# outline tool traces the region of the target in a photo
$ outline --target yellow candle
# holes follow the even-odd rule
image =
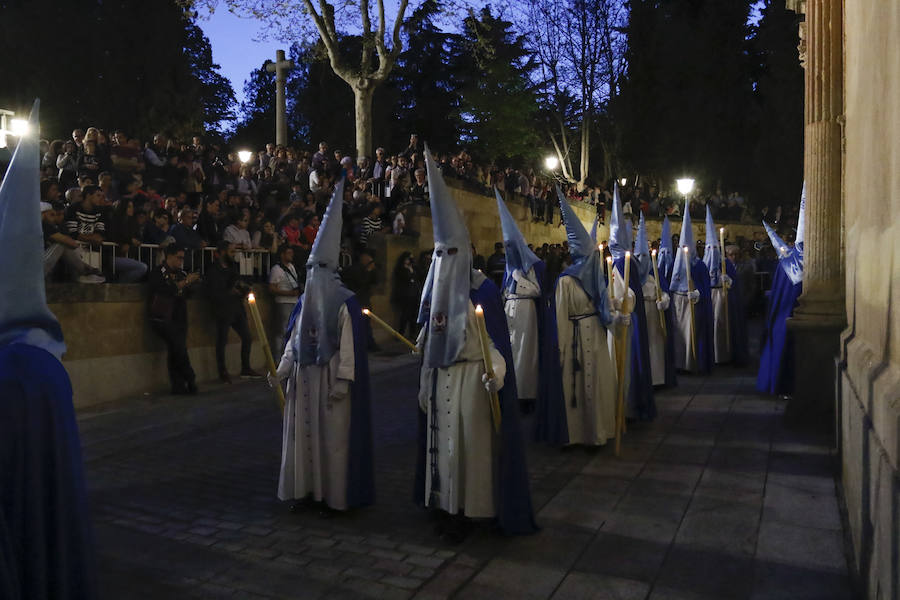
[[[384,321],[366,308],[362,310],[362,313],[378,324],[386,330],[393,336],[402,342],[410,348],[412,352],[417,353],[419,349],[410,341]]]
[[[608,295],[611,302],[614,298],[613,281],[612,257],[606,257],[607,274],[608,282]]]
[[[624,297],[628,298],[627,297],[629,287],[630,277],[631,253],[630,251],[626,251],[625,255],[624,272]]]
[[[477,305],[475,309],[475,313],[479,334],[484,366],[488,379],[494,379],[494,373],[490,349],[490,342],[486,327],[482,305]],[[500,432],[501,418],[498,395],[496,392],[491,394],[491,410],[494,427],[496,432]]]
[[[248,306],[251,314],[251,318],[257,331],[257,335],[262,346],[269,373],[275,378],[276,368],[259,311],[256,302],[255,296],[252,292],[247,295]],[[281,410],[284,411],[285,401],[284,394],[280,384],[275,386],[275,391]]]
[[[655,249],[651,251],[651,257],[656,286],[656,299],[658,303],[661,299],[661,289],[657,261],[657,252]],[[662,311],[657,311],[659,315],[660,326],[664,336],[667,336],[665,318]]]

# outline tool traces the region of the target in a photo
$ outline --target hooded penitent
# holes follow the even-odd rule
[[[802,291],[802,275],[803,269],[802,254],[804,241],[803,230],[805,218],[805,182],[801,200],[797,237],[794,249],[789,248],[781,238],[765,223],[766,228],[779,259],[779,267],[773,275],[772,288],[768,295],[768,302],[761,344],[760,363],[757,379],[757,389],[761,392],[773,394],[790,394],[793,390],[793,356],[792,339],[785,323],[798,303],[798,298]]]
[[[674,255],[672,245],[671,232],[670,223],[667,216],[665,216],[662,223],[660,243],[657,258],[657,267],[660,274],[660,278],[665,281],[667,286],[671,278],[672,272],[674,265]]]
[[[317,234],[307,262],[307,277],[297,326],[301,335],[293,337],[295,345],[299,337],[299,348],[293,347],[295,359],[300,365],[326,365],[339,347],[338,330],[338,318],[340,307],[354,293],[344,286],[338,274],[342,221],[343,193],[344,183],[342,179],[337,184]]]
[[[571,207],[565,199],[558,186],[557,193],[562,218],[565,224],[569,249],[574,262],[562,273],[578,280],[582,288],[591,300],[603,324],[608,325],[611,321],[611,317],[608,302],[603,260],[595,244]]]
[[[597,235],[599,223],[599,216],[595,216],[590,233],[591,238],[595,245],[597,245]]]
[[[687,265],[684,256],[684,248],[688,247],[689,262],[691,266],[697,258],[696,248],[691,224],[691,220],[687,202],[685,204],[682,227],[680,237],[680,247],[674,250],[674,261],[670,283],[669,287],[671,291],[684,293],[688,291]]]
[[[705,247],[703,261],[706,266],[709,273],[711,287],[717,287],[721,285],[722,251],[720,247],[718,233],[715,226],[709,205],[706,206],[705,241]]]
[[[624,218],[618,190],[618,183],[614,187],[609,238],[609,247],[611,254],[614,259],[618,259],[624,257],[626,251],[632,251],[632,225],[630,220]]]
[[[645,221],[643,213],[640,214],[638,232],[634,244],[633,254],[638,266],[639,281],[642,286],[645,283],[652,269],[652,259],[647,234]]]
[[[0,264],[0,405],[0,598],[19,600],[35,598],[64,598],[68,600],[87,600],[95,597],[92,539],[86,501],[80,443],[73,405],[71,381],[58,358],[65,350],[60,326],[45,302],[42,232],[39,203],[39,101],[35,101],[29,120],[29,130],[19,141],[0,189],[0,241],[7,254]]]
[[[0,263],[0,345],[18,342],[41,348],[60,358],[66,349],[59,323],[46,304],[43,264],[43,237],[40,213],[39,165],[40,161],[37,135],[24,135],[18,144],[0,188],[0,236],[6,256]],[[37,132],[39,127],[38,116],[40,102],[36,100],[29,121],[29,132]]]
[[[503,287],[511,293],[515,293],[515,282],[512,277],[513,272],[518,269],[524,274],[528,273],[539,260],[530,248],[505,204],[498,190],[494,189],[500,217],[506,255],[506,265],[503,282]]]
[[[435,247],[430,268],[423,288],[418,321],[428,326],[428,334],[424,352],[424,366],[430,368],[447,367],[455,362],[461,351],[465,342],[466,319],[470,303],[471,273],[472,265],[471,244],[468,231],[443,179],[430,151],[426,144],[425,155]]]

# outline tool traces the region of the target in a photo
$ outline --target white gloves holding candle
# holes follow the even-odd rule
[[[698,290],[688,291],[687,295],[691,304],[697,304],[699,301],[700,296],[700,292]]]
[[[667,293],[663,292],[661,295],[660,299],[656,301],[657,310],[661,312],[665,311],[669,308],[670,302],[670,298]]]
[[[346,399],[349,395],[350,381],[343,379],[337,379],[335,383],[332,387],[329,394],[329,400],[334,401],[340,401]]]
[[[722,274],[721,277],[722,284],[725,289],[729,289],[733,286],[733,281],[731,277],[726,274]]]

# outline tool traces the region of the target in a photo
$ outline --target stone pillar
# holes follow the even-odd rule
[[[807,187],[803,293],[788,326],[795,338],[796,366],[795,394],[785,413],[790,420],[803,422],[820,421],[830,424],[834,410],[835,357],[839,354],[839,335],[845,324],[842,197],[843,167],[843,81],[843,3],[839,0],[806,0],[794,4],[805,11],[805,23],[801,24],[800,54],[805,68],[805,142],[804,175]]]

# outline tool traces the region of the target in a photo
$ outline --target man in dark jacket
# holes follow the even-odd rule
[[[241,378],[257,378],[262,376],[250,368],[250,356],[252,340],[243,301],[250,289],[246,283],[241,281],[235,259],[235,245],[226,241],[217,243],[216,260],[206,276],[207,290],[211,304],[212,313],[216,321],[216,357],[220,380],[225,383],[232,383],[225,362],[225,349],[229,329],[233,328],[241,340]]]
[[[372,291],[377,281],[376,265],[372,256],[369,252],[362,250],[356,261],[341,274],[344,285],[355,293],[361,307],[370,309]],[[366,318],[367,342],[369,351],[376,351],[380,349],[374,340],[369,320]]]

